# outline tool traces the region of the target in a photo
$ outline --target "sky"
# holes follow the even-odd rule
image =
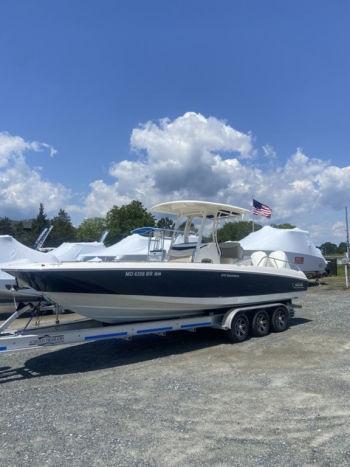
[[[19,219],[34,216],[41,201],[51,217],[63,206],[76,224],[87,217],[104,215],[113,205],[121,205],[138,198],[147,208],[160,201],[175,199],[216,200],[250,208],[253,197],[270,206],[273,212],[271,223],[288,222],[310,231],[315,242],[330,240],[337,242],[345,240],[344,205],[350,205],[350,27],[350,3],[345,0],[292,0],[219,0],[137,1],[81,0],[48,2],[44,0],[2,0],[0,4],[0,215]]]

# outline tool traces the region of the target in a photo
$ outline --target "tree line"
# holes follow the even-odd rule
[[[55,247],[64,242],[86,242],[99,240],[104,231],[109,231],[105,244],[110,245],[119,241],[130,233],[131,230],[138,227],[147,226],[166,228],[173,228],[173,221],[167,218],[163,218],[157,222],[155,218],[144,208],[141,202],[137,201],[133,201],[120,207],[114,206],[108,211],[106,217],[96,217],[84,219],[78,227],[74,226],[69,215],[64,209],[60,209],[57,215],[51,219],[47,215],[43,204],[40,204],[39,210],[37,216],[33,219],[25,221],[16,221],[12,220],[7,217],[0,218],[0,235],[11,235],[23,244],[32,247],[40,233],[52,224],[53,228],[45,244],[48,247]]]
[[[0,235],[11,235],[23,244],[32,247],[39,234],[47,227],[54,226],[44,246],[56,247],[65,242],[82,241],[86,242],[99,240],[105,229],[109,231],[105,244],[110,245],[119,241],[129,234],[131,230],[142,226],[156,227],[170,230],[174,228],[174,222],[169,218],[165,217],[158,220],[144,208],[141,202],[134,200],[128,204],[120,206],[113,206],[104,217],[85,218],[78,227],[73,226],[69,215],[64,209],[60,209],[57,215],[50,219],[45,212],[44,204],[40,204],[37,216],[29,221],[15,221],[6,217],[0,218]],[[238,241],[245,237],[252,232],[252,221],[241,221],[239,222],[227,222],[218,232],[218,238],[219,242],[228,241]],[[342,241],[339,245],[329,242],[325,242],[319,247],[324,255],[344,254],[346,250],[346,243]],[[295,228],[293,224],[286,223],[282,224],[272,224],[273,227],[285,229]],[[263,227],[259,224],[254,222],[255,232]]]
[[[332,255],[344,255],[347,251],[347,246],[346,242],[340,242],[338,245],[334,243],[330,242],[325,242],[319,246],[323,255],[325,256]]]

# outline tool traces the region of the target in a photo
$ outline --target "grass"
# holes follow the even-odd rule
[[[331,276],[323,277],[319,282],[322,288],[321,290],[340,290],[349,291],[350,293],[350,288],[348,289],[345,288],[345,276],[344,267],[345,266],[341,265],[337,267],[337,276]],[[350,267],[348,267],[349,281],[350,283]],[[314,288],[319,290],[318,287]]]

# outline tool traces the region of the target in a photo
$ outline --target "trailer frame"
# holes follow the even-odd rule
[[[234,318],[239,314],[251,315],[259,310],[266,310],[270,312],[278,307],[284,307],[288,313],[288,318],[294,316],[294,307],[301,307],[290,302],[277,302],[232,308],[225,312],[211,313],[192,317],[151,321],[136,322],[124,324],[106,325],[89,319],[77,320],[67,323],[60,323],[56,313],[56,325],[33,327],[29,328],[27,324],[23,329],[8,330],[9,326],[24,313],[36,308],[29,304],[18,309],[0,326],[0,353],[21,350],[25,350],[50,346],[67,345],[114,339],[129,339],[135,336],[155,334],[160,335],[175,331],[195,331],[200,328],[212,328],[230,331]]]

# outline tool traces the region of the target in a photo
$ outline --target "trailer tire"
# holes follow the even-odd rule
[[[263,337],[269,334],[270,330],[270,318],[268,312],[264,310],[258,310],[253,316],[251,327],[252,327],[252,332],[253,336],[258,337]]]
[[[248,318],[245,313],[239,313],[234,316],[231,322],[230,329],[227,330],[227,334],[230,340],[235,343],[242,342],[248,338],[249,334],[249,322]]]
[[[285,331],[288,327],[289,317],[289,312],[286,306],[280,306],[276,308],[272,311],[271,318],[271,327],[273,332],[281,332]]]

